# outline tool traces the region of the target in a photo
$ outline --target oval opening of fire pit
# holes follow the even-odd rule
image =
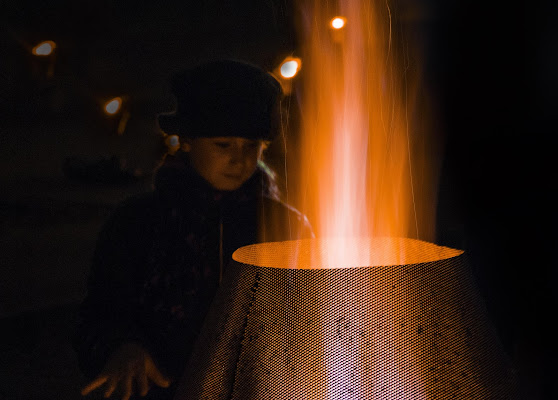
[[[315,269],[375,267],[395,265],[423,263],[447,259],[460,255],[464,251],[409,238],[385,237],[366,237],[362,238],[327,238],[277,242],[269,242],[241,247],[233,253],[233,259],[240,263],[262,267],[303,269]]]

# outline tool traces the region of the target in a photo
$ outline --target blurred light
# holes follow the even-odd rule
[[[117,130],[117,135],[122,135],[125,131],[129,120],[131,115],[129,111],[125,110],[122,114],[121,118],[120,118]]]
[[[341,29],[345,26],[346,22],[346,18],[338,16],[332,19],[330,24],[332,28],[337,30]]]
[[[122,98],[120,97],[116,97],[112,99],[105,103],[104,109],[107,114],[113,115],[117,113],[120,109],[122,104]]]
[[[180,144],[180,140],[178,135],[167,135],[165,139],[165,143],[168,149],[168,154],[169,152],[172,156],[173,155],[177,152],[181,145]]]
[[[32,51],[33,54],[39,56],[47,56],[51,54],[54,50],[56,46],[56,44],[52,41],[43,41],[33,48]]]
[[[300,69],[300,59],[296,59],[290,58],[284,61],[281,65],[280,69],[280,73],[282,77],[288,79],[292,78],[297,74]]]
[[[177,135],[172,135],[170,136],[169,145],[172,147],[176,147],[180,145],[179,139]]]
[[[301,59],[297,57],[287,56],[283,61],[276,66],[270,73],[277,79],[281,86],[283,91],[284,95],[290,95],[292,91],[293,87],[293,78],[297,75],[301,68]]]

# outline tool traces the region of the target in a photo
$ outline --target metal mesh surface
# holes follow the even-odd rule
[[[362,244],[378,251],[388,246],[414,262],[409,264],[383,265],[382,261],[393,260],[393,254],[375,258],[374,266],[337,267],[309,263],[301,269],[291,266],[294,242],[248,246],[237,251],[210,311],[193,354],[177,392],[177,399],[220,399],[257,400],[396,399],[517,399],[514,372],[496,336],[469,271],[464,252],[410,239],[391,239],[379,244],[377,239],[366,239]],[[302,253],[323,252],[323,241],[313,239],[297,243],[303,246]],[[252,265],[264,259],[271,260],[272,267]]]

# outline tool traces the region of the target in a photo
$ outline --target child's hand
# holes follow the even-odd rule
[[[156,366],[151,356],[143,347],[138,344],[132,343],[126,343],[119,348],[108,360],[103,370],[95,379],[82,389],[81,394],[84,396],[103,385],[107,386],[104,396],[106,398],[110,397],[117,388],[122,392],[122,400],[128,400],[134,393],[134,387],[138,391],[140,396],[144,396],[148,393],[150,386],[150,382],[164,388],[168,387],[171,383],[169,379],[162,374]]]

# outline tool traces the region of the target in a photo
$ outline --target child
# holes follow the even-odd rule
[[[115,392],[124,400],[135,394],[160,399],[172,399],[174,380],[180,377],[207,311],[233,253],[238,247],[263,241],[299,239],[313,236],[309,223],[299,212],[279,200],[272,180],[261,160],[263,150],[279,129],[279,104],[282,94],[280,85],[272,76],[254,65],[232,60],[222,60],[202,65],[180,74],[174,79],[172,88],[177,100],[177,112],[159,116],[159,125],[165,133],[180,135],[180,151],[166,156],[155,175],[153,192],[125,201],[108,221],[99,236],[86,296],[81,307],[75,345],[82,370],[91,381],[82,390],[83,396],[98,389],[108,398]]]

